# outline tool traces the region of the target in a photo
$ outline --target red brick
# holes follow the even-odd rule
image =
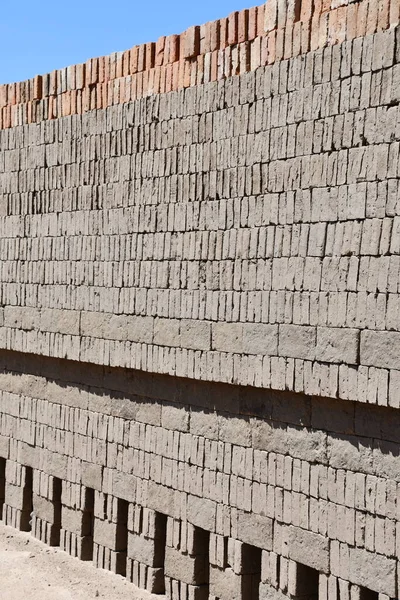
[[[180,54],[181,39],[179,35],[171,35],[166,38],[166,59],[167,63],[172,63],[179,60]]]
[[[268,0],[266,4],[265,11],[265,32],[270,33],[268,32],[272,31],[277,28],[278,22],[278,0]]]
[[[98,82],[100,83],[104,83],[105,79],[105,69],[106,61],[104,56],[98,59]]]
[[[228,16],[228,45],[233,45],[238,43],[238,13],[239,12],[235,11]]]
[[[263,4],[257,7],[257,36],[261,36],[265,35],[265,4]]]
[[[130,55],[130,74],[136,74],[138,71],[138,46],[134,46],[136,47],[131,48]]]
[[[55,70],[50,73],[49,86],[49,94],[51,95],[55,95],[57,92],[57,70],[56,72]]]
[[[160,70],[160,93],[165,93],[166,91],[166,80],[167,66],[163,66]]]
[[[300,19],[302,22],[307,21],[311,19],[313,14],[313,7],[314,3],[313,0],[302,0],[301,4]]]
[[[34,100],[37,100],[42,98],[42,85],[43,81],[41,75],[38,75],[34,77],[33,84],[33,96],[32,96]]]
[[[389,27],[390,17],[390,0],[380,0],[378,10],[378,30],[385,30]]]
[[[203,84],[204,78],[204,55],[201,55],[197,57],[196,65],[197,69],[196,81],[196,85],[200,85]]]
[[[228,22],[227,18],[224,18],[219,20],[220,26],[220,34],[219,45],[219,49],[223,49],[227,46],[228,40]]]
[[[367,1],[359,3],[357,14],[357,37],[363,37],[366,35],[367,21],[368,9],[368,5]]]
[[[122,76],[125,77],[129,75],[130,73],[130,50],[127,50],[123,52],[122,57]],[[100,63],[100,58],[99,61]],[[100,75],[99,78],[100,80]]]
[[[165,48],[166,36],[161,36],[156,43],[155,56],[155,66],[160,66],[164,64],[164,56]]]
[[[184,32],[183,37],[183,57],[187,59],[192,58],[198,55],[200,50],[200,26],[192,26]]]
[[[285,30],[284,35],[284,58],[287,59],[291,58],[293,55],[293,24],[289,23],[288,23]]]
[[[219,49],[220,45],[220,22],[221,21],[217,20],[215,21],[210,23],[210,51],[213,52]]]
[[[116,61],[115,78],[121,78],[123,75],[123,59],[122,55],[118,54],[116,57]]]
[[[249,12],[246,8],[238,13],[238,24],[237,26],[238,30],[237,37],[238,43],[244,42],[248,40],[249,20]]]
[[[358,4],[352,4],[347,7],[346,16],[346,40],[350,40],[354,39],[357,35],[357,28]]]
[[[155,65],[155,43],[151,42],[146,44],[145,47],[146,58],[145,59],[145,68],[148,70],[154,67]]]
[[[138,46],[138,72],[140,72],[144,71],[146,67],[145,62],[146,58],[145,45],[143,44]]]
[[[366,29],[366,33],[367,35],[375,33],[377,29],[378,13],[378,4],[377,0],[370,0],[368,4],[367,24]]]
[[[7,105],[8,97],[8,93],[7,84],[4,84],[0,85],[0,106],[1,108]]]
[[[293,57],[294,57],[298,56],[301,52],[301,43],[302,27],[303,23],[300,21],[298,21],[294,23],[293,28],[292,51],[292,53]]]
[[[253,7],[248,10],[248,39],[251,40],[255,39],[257,36],[257,15],[258,7]]]

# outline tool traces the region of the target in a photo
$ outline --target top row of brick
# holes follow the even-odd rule
[[[64,68],[23,82],[0,85],[0,128],[8,127],[79,113],[128,101],[151,94],[165,92],[222,79],[313,50],[384,30],[399,23],[400,0],[268,0],[266,4],[231,13],[228,17],[198,26],[192,26],[180,35],[162,36],[158,41],[135,46],[129,50],[89,60],[85,63]],[[37,102],[45,99],[48,103],[37,110]]]

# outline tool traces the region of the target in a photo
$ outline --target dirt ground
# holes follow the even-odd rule
[[[29,534],[19,532],[0,523],[0,600],[88,600],[99,598],[110,600],[152,600],[163,598],[140,590],[121,577],[93,567],[90,563],[83,562],[70,556],[56,548],[51,548],[38,541]]]

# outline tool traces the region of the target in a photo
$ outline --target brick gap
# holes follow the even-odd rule
[[[6,459],[0,457],[0,520],[3,519],[3,509],[5,498],[5,479],[6,463]]]
[[[127,569],[127,557],[128,535],[128,511],[129,503],[125,500],[118,498],[117,501],[117,531],[116,535],[118,542],[118,547],[122,549],[118,552],[122,560],[118,561],[117,573],[125,577]]]
[[[167,515],[157,512],[155,516],[155,538],[154,542],[155,562],[155,566],[163,570],[162,582],[160,580],[160,588],[154,593],[161,594],[165,594],[166,591],[165,586],[165,579],[164,575],[165,563],[166,546],[167,534]]]
[[[51,546],[60,546],[61,521],[62,501],[61,502],[62,490],[62,480],[59,478],[53,476],[53,490],[52,501],[54,508],[54,524],[52,529],[51,540]]]
[[[203,569],[199,571],[200,575],[196,584],[202,587],[205,595],[209,594],[209,582],[210,560],[210,554],[209,550],[210,546],[210,533],[202,528],[195,526],[194,529],[194,545],[196,558],[203,562]]]
[[[95,515],[94,510],[94,489],[86,487],[85,491],[85,495],[84,508],[82,517],[83,521],[83,534],[87,541],[85,545],[85,550],[82,556],[82,560],[86,560],[89,561],[93,560],[93,553],[94,549],[93,547]]]
[[[261,565],[262,563],[262,549],[245,543],[242,548],[243,558],[243,566],[244,574],[242,578],[242,597],[251,600],[260,600]]]
[[[359,600],[378,600],[380,595],[376,592],[369,589],[365,587],[360,586],[359,591]]]
[[[30,532],[32,529],[33,505],[33,471],[32,467],[25,466],[24,469],[25,471],[23,485],[23,509],[21,512],[21,516],[20,527],[21,531],[25,531]]]
[[[318,600],[319,594],[319,572],[310,567],[297,562],[296,589],[296,598],[307,600]]]

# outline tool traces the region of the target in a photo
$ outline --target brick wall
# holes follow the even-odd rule
[[[398,597],[399,537],[399,410],[363,405],[359,403],[147,374],[142,372],[84,364],[2,351],[0,381],[0,457],[6,460],[4,497],[0,496],[5,523],[31,530],[34,535],[96,565],[123,574],[139,586],[174,599],[210,598],[251,600],[308,597],[323,599],[372,596],[384,600]]]
[[[175,600],[276,600],[310,598],[324,600],[386,600],[399,597],[399,457],[400,359],[399,114],[400,66],[398,1],[289,3],[270,0],[266,4],[120,54],[0,88],[0,518],[99,567],[114,570],[141,587]]]
[[[398,28],[330,46],[237,76],[84,113],[0,130],[0,233],[1,271],[0,348],[207,380],[308,393],[398,407],[399,355],[399,240],[398,213],[399,97]]]

